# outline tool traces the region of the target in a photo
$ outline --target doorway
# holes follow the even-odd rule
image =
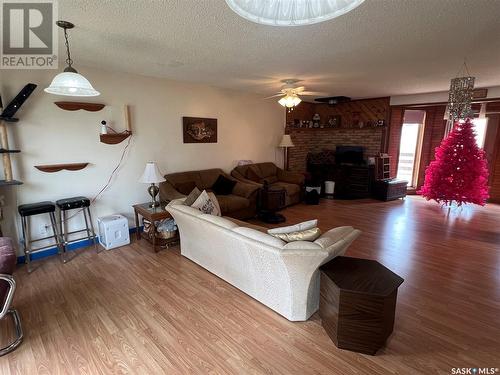
[[[397,178],[403,180],[408,181],[408,187],[416,187],[418,174],[420,156],[421,154],[423,133],[425,121],[425,110],[405,110],[403,123],[401,133],[399,152],[398,159]]]

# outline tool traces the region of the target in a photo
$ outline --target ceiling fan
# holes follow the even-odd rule
[[[277,97],[283,97],[277,102],[281,105],[287,108],[292,108],[298,105],[302,101],[300,96],[323,96],[328,94],[320,92],[306,91],[304,86],[297,86],[297,83],[301,81],[297,79],[285,79],[280,82],[284,83],[281,88],[280,92],[266,98],[267,99]]]

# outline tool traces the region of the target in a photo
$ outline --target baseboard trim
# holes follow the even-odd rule
[[[31,257],[31,261],[36,260],[48,257],[54,255],[58,254],[58,250],[56,246],[48,248],[32,254]],[[93,241],[86,239],[81,240],[69,244],[66,251],[74,251],[81,248],[87,247],[93,245]],[[25,255],[21,255],[17,257],[17,264],[25,264]],[[136,231],[136,227],[131,227],[133,228],[129,228],[129,233],[133,235]],[[99,236],[96,236],[97,246],[99,246],[99,241],[98,243]]]

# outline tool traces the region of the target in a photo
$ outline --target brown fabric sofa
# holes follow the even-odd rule
[[[287,206],[301,202],[302,193],[304,184],[304,177],[302,174],[285,171],[274,164],[270,162],[265,162],[239,166],[235,167],[231,173],[233,177],[240,181],[262,187],[265,182],[269,183],[270,188],[276,187],[286,189],[286,194],[285,205]]]
[[[201,190],[210,190],[216,181],[219,175],[223,175],[229,179],[237,181],[231,194],[227,195],[216,195],[218,201],[223,215],[239,219],[248,219],[256,216],[257,206],[257,199],[259,187],[254,184],[250,184],[239,181],[229,175],[220,169],[207,169],[209,170],[191,171],[174,173],[165,175],[166,182],[160,183],[160,199],[163,201],[181,198],[189,194],[194,187],[196,187]]]

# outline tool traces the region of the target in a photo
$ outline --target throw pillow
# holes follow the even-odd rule
[[[317,228],[313,228],[305,230],[288,233],[279,233],[269,234],[274,237],[278,238],[288,243],[296,241],[313,241],[317,239],[321,234],[320,228],[315,227]]]
[[[197,187],[194,187],[187,197],[183,203],[183,204],[187,206],[191,206],[196,200],[199,196],[200,196],[201,192]]]
[[[268,230],[268,234],[277,234],[290,233],[311,229],[316,228],[318,220],[314,219],[315,220],[311,220],[300,223],[295,225],[277,228],[272,229]]]
[[[213,186],[212,185],[212,190],[218,195],[227,195],[231,194],[233,189],[236,184],[236,181],[228,178],[225,176],[221,174],[217,179]]]
[[[208,193],[204,190],[196,200],[191,206],[191,207],[199,209],[203,213],[217,216],[221,216],[220,208],[218,202],[213,193]]]
[[[252,165],[247,169],[246,178],[247,178],[252,181],[260,183],[260,182],[262,178],[256,166]]]
[[[195,182],[193,181],[188,181],[186,182],[182,182],[175,185],[175,189],[179,191],[182,194],[187,195],[196,187],[197,187]]]

